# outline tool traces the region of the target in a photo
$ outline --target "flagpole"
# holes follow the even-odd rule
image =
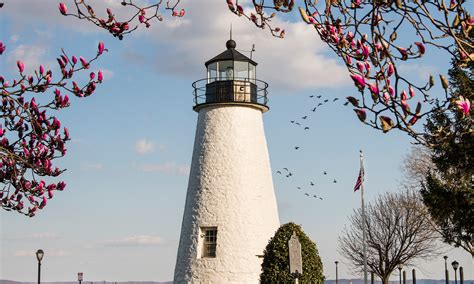
[[[368,280],[367,261],[367,249],[366,245],[367,243],[366,238],[367,240],[366,233],[366,218],[365,214],[364,195],[364,187],[365,171],[363,165],[363,153],[361,149],[360,151],[360,167],[363,172],[362,176],[361,189],[361,199],[362,217],[363,227],[362,225],[363,235],[363,250],[364,272],[364,284],[368,284]]]

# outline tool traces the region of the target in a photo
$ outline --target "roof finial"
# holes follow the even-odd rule
[[[230,25],[230,38],[226,43],[226,47],[229,49],[235,49],[236,45],[236,43],[233,39],[232,41],[232,22]]]

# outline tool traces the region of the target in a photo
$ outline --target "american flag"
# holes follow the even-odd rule
[[[362,185],[364,178],[364,169],[362,165],[361,166],[358,177],[356,183],[354,187],[354,192],[355,192],[360,189],[360,188]]]

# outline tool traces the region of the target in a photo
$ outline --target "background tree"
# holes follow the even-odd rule
[[[414,192],[405,191],[400,193],[387,193],[379,196],[375,201],[368,204],[366,208],[367,249],[368,260],[367,264],[370,270],[380,277],[383,283],[387,283],[391,274],[399,264],[410,265],[417,258],[430,258],[439,254],[439,248],[434,244],[438,236],[423,211],[423,204],[418,194]],[[363,222],[360,209],[356,209],[350,219],[350,227],[345,229],[339,240],[339,248],[342,254],[350,263],[354,271],[361,272],[363,268]]]
[[[262,265],[262,273],[260,276],[260,283],[291,283],[294,281],[293,277],[290,273],[289,260],[288,243],[294,231],[298,237],[301,244],[303,267],[303,273],[299,280],[303,283],[324,283],[323,268],[322,263],[317,250],[316,245],[302,230],[300,226],[290,222],[281,226],[270,240],[264,251],[264,257]]]
[[[474,126],[472,122],[473,113],[456,111],[455,108],[466,108],[474,99],[474,61],[461,64],[454,57],[449,73],[451,97],[459,102],[452,106],[451,112],[435,112],[429,118],[426,127],[426,139],[432,145],[431,160],[435,167],[425,173],[426,180],[421,185],[421,193],[423,200],[440,231],[445,242],[464,249],[474,257]],[[470,38],[474,37],[474,30],[470,31]]]

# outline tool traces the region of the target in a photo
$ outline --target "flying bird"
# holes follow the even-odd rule
[[[286,168],[282,168],[288,172],[289,171],[288,168],[284,167]]]
[[[301,147],[298,146],[295,146],[294,149],[297,150]]]
[[[334,178],[333,183],[337,183],[337,180],[335,179]]]
[[[305,193],[306,196],[311,196],[307,193]]]
[[[318,95],[317,98],[321,98],[321,95]]]
[[[315,107],[311,110],[314,112],[316,111],[317,107]]]
[[[302,119],[307,119],[307,116],[303,116]]]
[[[324,104],[323,103],[320,103],[316,106],[320,106]]]
[[[293,120],[289,121],[292,123],[295,123],[295,121]]]
[[[330,100],[327,99],[323,101],[325,102],[323,103],[326,103]]]
[[[310,185],[312,186],[316,185],[312,182],[310,182]]]
[[[282,174],[281,171],[277,171],[276,173],[278,174]]]
[[[327,172],[325,171],[322,173],[325,175],[327,175]]]
[[[305,127],[304,130],[309,130],[309,127]]]
[[[311,98],[312,98],[315,96],[313,95],[308,96]]]
[[[301,189],[301,187],[297,187],[297,189]]]
[[[338,99],[339,101],[339,98],[335,98],[334,100],[333,98],[333,102],[337,101]]]

